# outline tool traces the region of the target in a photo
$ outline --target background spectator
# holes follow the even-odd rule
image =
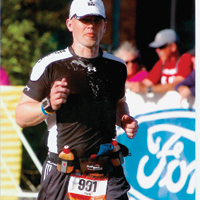
[[[181,82],[175,86],[175,90],[179,92],[181,96],[181,101],[186,98],[190,96],[195,96],[195,51],[194,49],[189,52],[192,56],[193,68],[193,70],[188,77]]]
[[[8,76],[5,70],[1,67],[0,68],[0,85],[10,85],[9,77]]]
[[[129,83],[138,81],[139,82],[143,80],[148,74],[145,67],[141,64],[141,57],[138,49],[129,42],[128,41],[124,41],[117,50],[113,52],[114,55],[120,58],[125,61],[127,68],[127,78],[126,85],[129,89]]]
[[[157,33],[153,42],[149,44],[149,47],[154,48],[159,58],[148,75],[142,82],[131,83],[131,90],[134,92],[140,92],[145,93],[147,92],[162,93],[166,92],[170,90],[174,90],[175,85],[183,80],[191,73],[192,69],[192,64],[191,57],[192,57],[189,53],[185,53],[182,55],[180,55],[179,48],[179,38],[175,31],[171,29],[164,29]]]

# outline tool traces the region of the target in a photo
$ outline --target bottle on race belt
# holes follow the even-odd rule
[[[112,139],[111,145],[112,144],[114,148],[113,151],[113,153],[121,151],[120,150],[120,145],[119,147],[118,143],[116,139]],[[118,156],[114,156],[114,158],[111,158],[111,163],[112,161],[113,166],[117,166],[121,165],[121,160],[120,162],[119,156],[117,153]]]
[[[69,163],[74,160],[74,155],[71,151],[69,146],[67,145],[66,145],[62,148],[64,149],[60,152],[59,157],[61,159],[61,163],[58,163],[57,166],[58,171],[65,173],[71,173],[73,171],[74,167],[72,164]]]

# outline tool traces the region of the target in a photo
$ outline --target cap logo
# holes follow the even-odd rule
[[[85,16],[92,15],[100,16],[105,19],[106,19],[105,12],[105,8],[102,0],[73,0],[71,5],[69,15],[69,19],[73,19],[71,18],[75,16],[75,15],[80,18]]]
[[[95,4],[96,3],[92,2],[92,0],[89,1],[91,2],[88,2],[88,6],[95,6]]]

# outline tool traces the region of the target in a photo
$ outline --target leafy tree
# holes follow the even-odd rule
[[[53,51],[64,48],[71,43],[71,34],[66,30],[65,21],[68,16],[68,12],[71,1],[56,0],[3,0],[2,4],[1,23],[1,64],[8,74],[12,85],[25,85],[29,78],[31,70],[37,60]],[[24,128],[23,132],[31,146],[40,159],[41,163],[44,161],[46,154],[46,150],[44,142],[46,133],[46,124],[44,122],[36,126]],[[27,171],[33,172],[37,171],[35,166],[31,164],[32,162],[25,150],[23,148],[22,169],[22,174],[24,175],[37,187],[40,181],[39,173],[36,175],[29,175],[24,172]],[[24,181],[21,181],[22,189],[27,187]]]
[[[59,0],[55,1],[51,0],[6,0],[2,2],[1,26],[1,64],[9,75],[10,80],[12,85],[25,85],[28,81],[31,70],[37,60],[47,54],[58,49],[58,48],[62,48],[67,45],[70,41],[70,36],[66,29],[65,25],[65,21],[68,15],[68,12],[70,1],[65,1]],[[66,40],[67,37],[69,40]]]

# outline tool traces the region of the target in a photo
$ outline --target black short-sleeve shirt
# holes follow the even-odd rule
[[[68,145],[77,152],[77,156],[82,157],[89,156],[92,154],[97,152],[100,144],[105,143],[109,143],[115,135],[116,111],[117,102],[124,96],[124,89],[126,77],[126,66],[121,60],[112,55],[100,50],[100,54],[98,57],[91,59],[83,58],[76,55],[70,46],[67,49],[55,52],[38,61],[34,67],[29,81],[23,91],[27,95],[35,100],[40,101],[49,95],[51,87],[55,81],[59,81],[63,78],[66,78],[70,92],[66,103],[61,105],[60,109],[56,111],[56,114],[48,118],[47,121],[49,132],[48,144],[49,150],[55,153],[59,153],[62,149],[64,145]]]

